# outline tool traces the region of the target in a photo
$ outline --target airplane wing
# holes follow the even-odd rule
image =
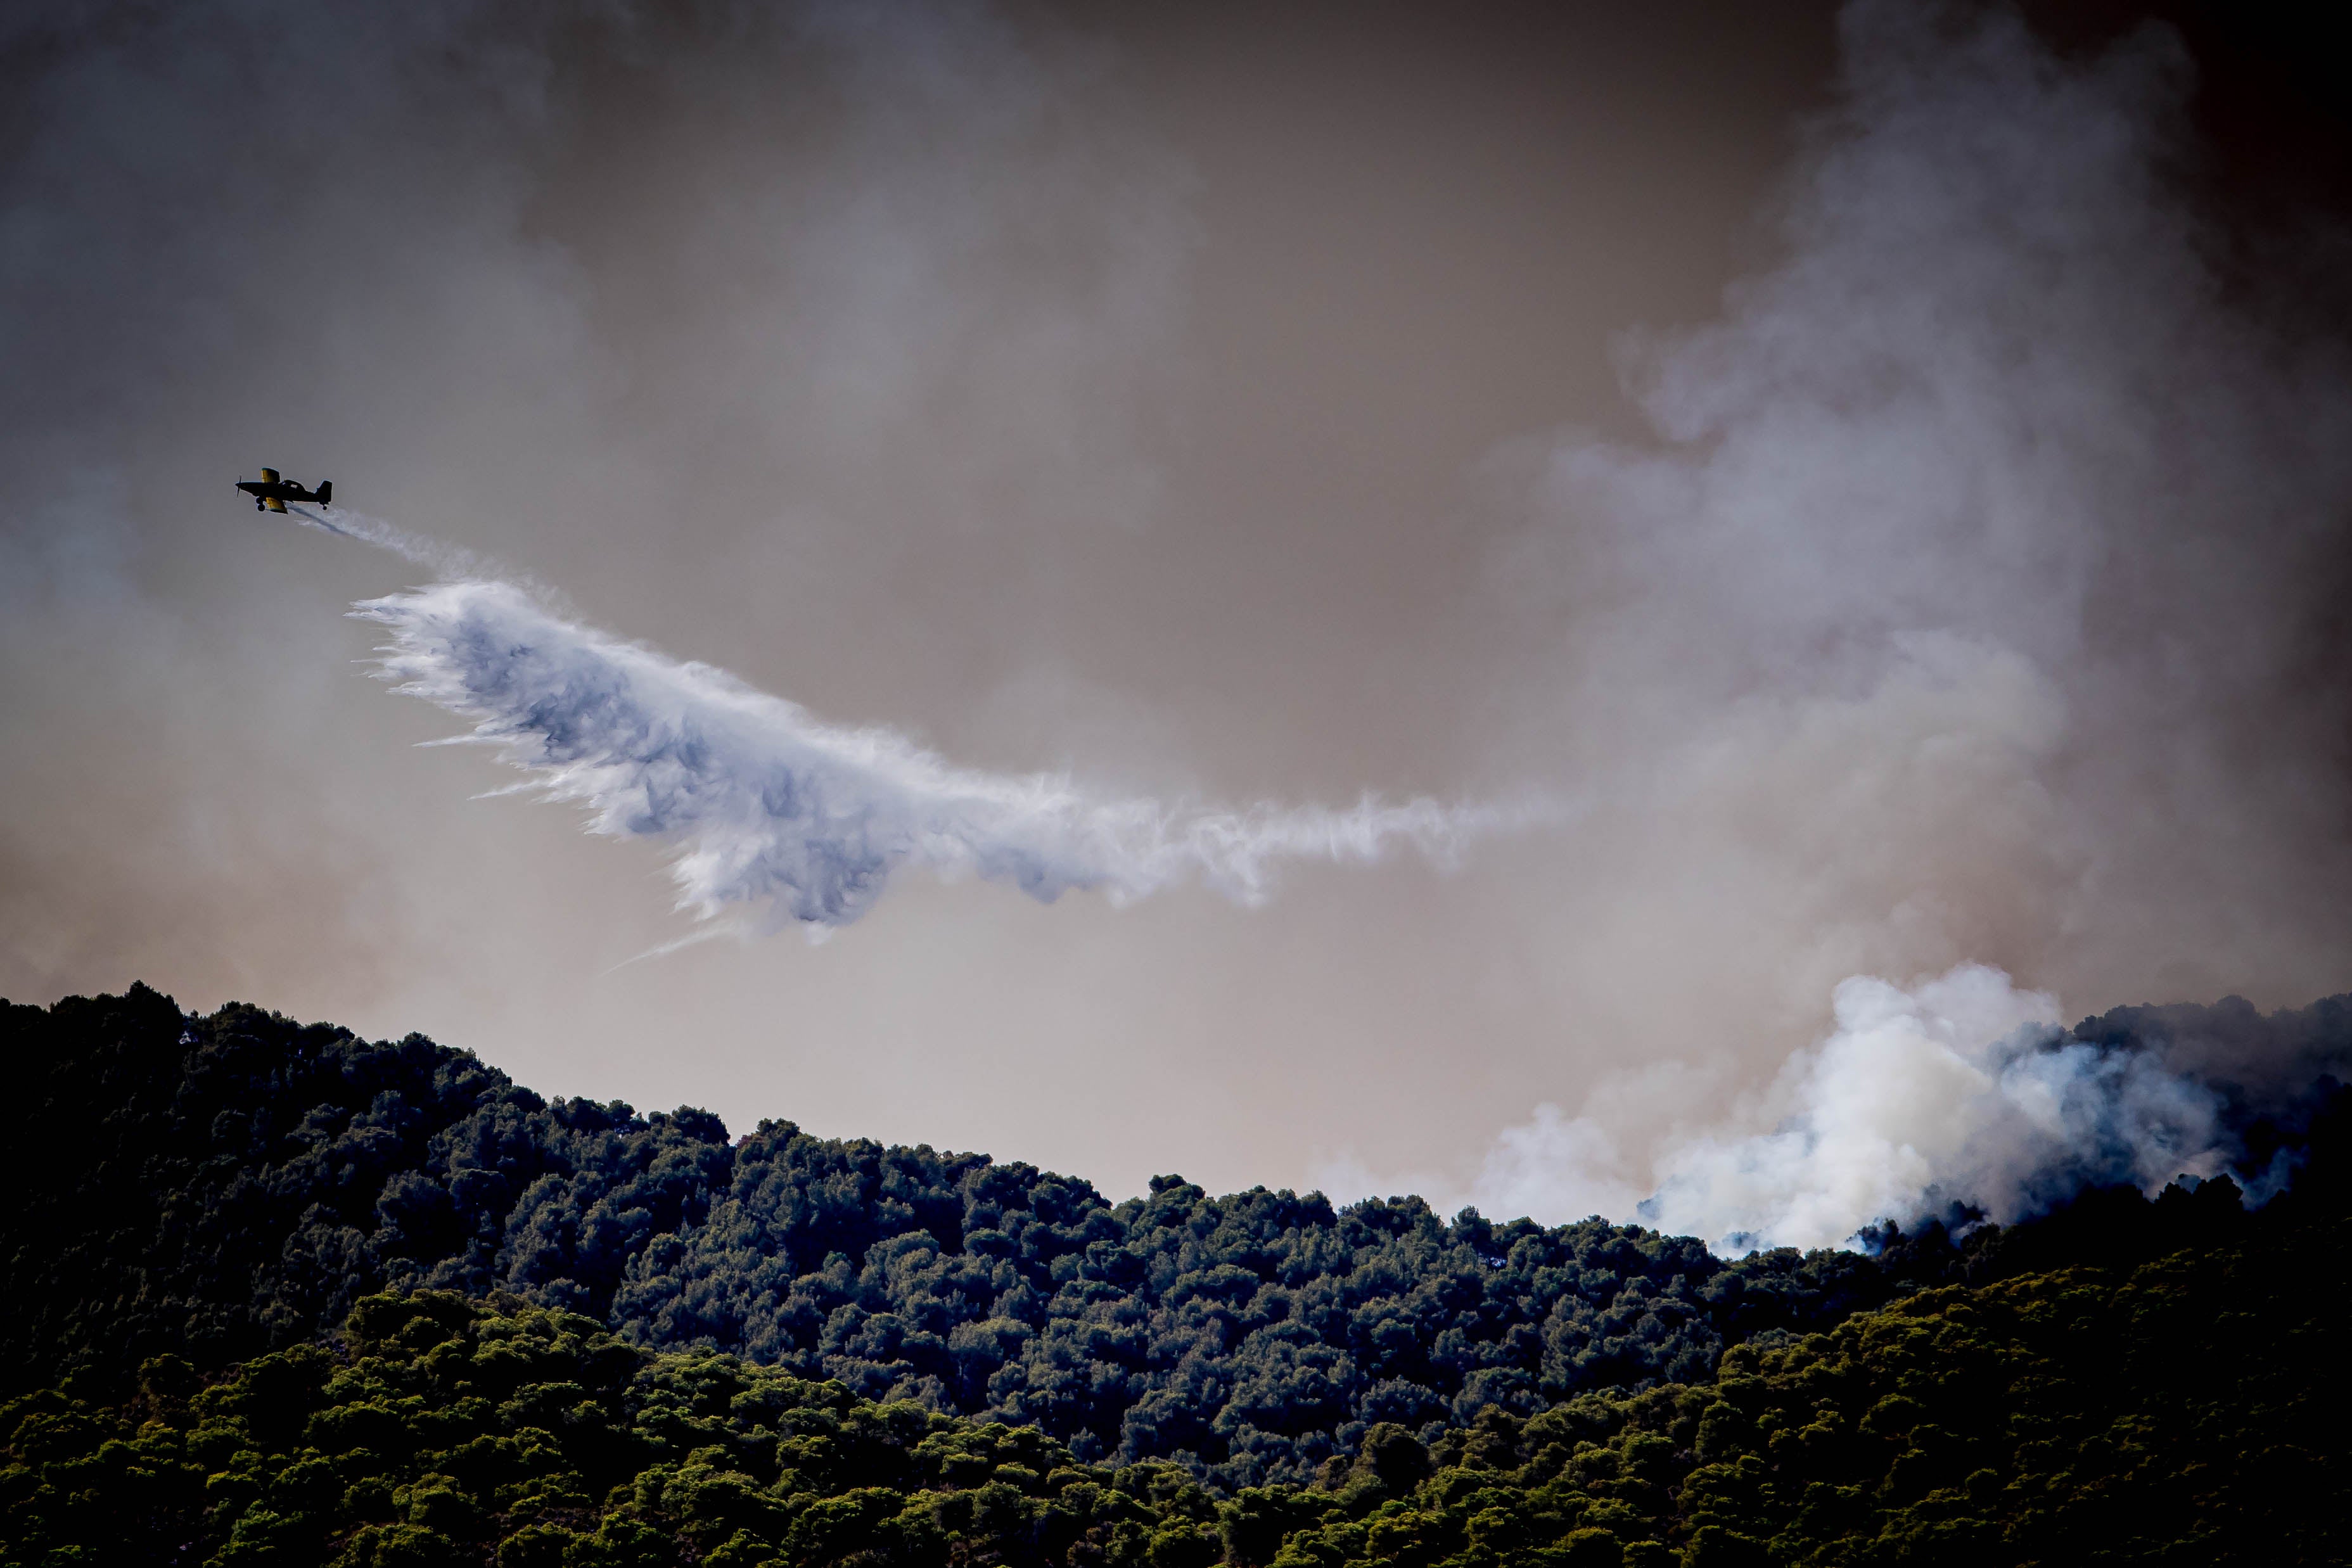
[[[263,467],[260,471],[261,480],[266,483],[275,483],[278,481],[280,476],[278,471],[269,467]]]
[[[287,509],[282,500],[274,496],[266,498],[263,503],[264,507],[270,511],[284,514]]]

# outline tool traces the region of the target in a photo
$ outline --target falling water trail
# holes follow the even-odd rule
[[[354,605],[353,615],[390,628],[378,672],[396,687],[472,722],[471,732],[437,744],[486,744],[529,777],[511,789],[585,807],[591,832],[670,843],[679,906],[707,922],[740,907],[770,932],[797,921],[812,936],[855,921],[874,904],[901,864],[1012,883],[1043,903],[1071,890],[1097,892],[1118,905],[1193,881],[1244,906],[1265,903],[1286,862],[1372,865],[1403,848],[1446,870],[1477,840],[1563,821],[1570,810],[1554,799],[1527,796],[1507,802],[1384,800],[1367,791],[1351,808],[1256,804],[1240,810],[1095,794],[1064,775],[1002,775],[958,767],[887,727],[836,727],[713,666],[678,659],[583,624],[553,592],[495,568],[481,557],[345,508],[295,509],[301,522],[434,569],[445,580]]]
[[[382,518],[340,507],[323,507],[316,512],[299,505],[287,508],[306,526],[387,551],[450,579],[493,579],[515,582],[518,575],[474,551],[415,533]]]

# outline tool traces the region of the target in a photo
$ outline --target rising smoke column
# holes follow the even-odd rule
[[[593,832],[678,843],[674,873],[683,906],[708,919],[734,904],[760,906],[817,927],[841,926],[865,914],[902,863],[1010,883],[1043,901],[1077,888],[1129,902],[1192,877],[1244,904],[1264,899],[1276,862],[1298,858],[1365,864],[1401,842],[1444,862],[1475,835],[1529,819],[1532,811],[1449,806],[1426,799],[1386,806],[1368,797],[1351,810],[1258,808],[1248,811],[1184,810],[1150,800],[1099,800],[1055,776],[1006,777],[955,768],[889,730],[836,728],[709,665],[677,661],[562,618],[508,581],[466,579],[362,602],[353,613],[390,629],[380,672],[397,687],[474,722],[471,737],[532,775],[543,798],[584,805]]]
[[[2132,1186],[2151,1197],[2175,1179],[2232,1176],[2254,1205],[2282,1190],[2301,1161],[2302,1131],[2352,1065],[2352,998],[2263,1019],[2240,998],[2215,1008],[2130,1009],[2065,1030],[2055,997],[2020,988],[1990,966],[1966,965],[1908,986],[1857,975],[1835,988],[1833,1029],[1811,1046],[1790,1053],[1774,1077],[1716,1125],[1682,1128],[1664,1142],[1645,1187],[1630,1181],[1612,1126],[1629,1099],[1687,1092],[1685,1071],[1601,1084],[1576,1116],[1549,1103],[1496,1138],[1478,1174],[1460,1191],[1440,1178],[1420,1178],[1442,1206],[1465,1201],[1490,1216],[1529,1215],[1557,1224],[1595,1214],[1702,1239],[1720,1252],[1853,1245],[1864,1228],[1889,1219],[1906,1228],[1958,1214],[2010,1225],[2094,1186]],[[1372,1172],[1343,1164],[1328,1167],[1326,1179],[1344,1195],[1376,1189]],[[2266,1119],[2281,1140],[2267,1153],[2247,1146],[2246,1127]]]
[[[2178,1177],[2220,1175],[2235,1151],[2220,1118],[2224,1097],[2137,1043],[2114,1048],[2071,1038],[2057,1025],[2054,998],[2015,988],[2006,974],[1969,965],[1908,989],[1875,977],[1853,977],[1836,989],[1836,1030],[1815,1048],[1790,1057],[1775,1089],[1785,1115],[1771,1131],[1743,1137],[1704,1134],[1666,1155],[1659,1190],[1638,1208],[1644,1223],[1702,1236],[1721,1249],[1841,1246],[1874,1220],[1909,1224],[1958,1205],[2005,1224],[2033,1214],[2086,1186],[2126,1184],[2152,1192]]]
[[[2229,1061],[2192,1069],[2149,1051],[2065,1038],[2045,986],[2101,998],[2242,989],[2292,1000],[2343,985],[2347,876],[2341,612],[2352,476],[2352,382],[2334,326],[2216,261],[2232,253],[2190,200],[2192,69],[2176,37],[2155,26],[2073,58],[2050,51],[2010,8],[1857,0],[1843,11],[1839,98],[1813,124],[1777,216],[1782,259],[1728,289],[1719,320],[1627,343],[1626,367],[1654,440],[1573,434],[1523,455],[1528,528],[1507,567],[1550,648],[1528,706],[1591,769],[1591,862],[1545,893],[1576,915],[1556,960],[1597,998],[1629,990],[1639,1009],[1563,1030],[1570,1050],[1612,1030],[1673,1038],[1671,1057],[1590,1083],[1582,1105],[1546,1106],[1495,1140],[1478,1174],[1449,1185],[1489,1212],[1567,1220],[1598,1210],[1730,1244],[1838,1245],[1877,1218],[1910,1223],[1958,1203],[2010,1221],[2100,1181],[2154,1188],[2233,1164]],[[1811,1010],[1832,997],[1836,1021],[1798,1051],[1769,1004]],[[1757,978],[1708,994],[1730,953]]]

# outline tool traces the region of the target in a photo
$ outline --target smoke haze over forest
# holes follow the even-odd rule
[[[2064,1180],[2212,1175],[2242,1154],[2227,1106],[2285,1101],[2337,1062],[2267,1014],[2352,984],[2351,686],[2343,650],[2352,377],[2329,277],[2350,137],[2275,37],[2051,9],[1957,6],[1296,8],[1104,16],[1065,5],[418,5],[363,17],[223,0],[152,14],[32,5],[5,21],[0,425],[0,994],[28,1001],[147,981],[201,1009],[234,997],[392,1036],[420,1029],[546,1089],[1021,1155],[1126,1195],[1172,1168],[1206,1186],[1402,1191],[1555,1221],[1600,1212],[1707,1239],[1822,1245],[1956,1201],[2013,1219]],[[519,776],[434,741],[489,717],[542,764],[570,698],[659,678],[693,716],[738,700],[795,725],[693,758],[698,815],[633,817],[652,708],[626,708],[558,785],[623,841],[583,842],[575,809],[473,799]],[[844,738],[887,734],[887,842],[706,831],[776,819],[774,777],[841,788]],[[471,557],[404,563],[249,511],[226,486],[265,463]],[[2240,995],[2257,1023],[2110,1050],[2061,1026],[2116,1007]],[[831,942],[700,941],[664,880],[677,852],[686,902],[852,925]],[[1006,830],[997,785],[1042,779],[1081,804]],[[1198,827],[1318,850],[1266,882],[1255,849],[1202,851]],[[391,671],[463,720],[369,684],[387,633]],[[529,692],[514,648],[576,653]]]

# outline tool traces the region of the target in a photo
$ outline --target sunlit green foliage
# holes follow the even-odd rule
[[[1202,1564],[1216,1557],[1215,1505],[1187,1475],[1158,1464],[1088,1469],[1038,1430],[963,1421],[905,1402],[884,1405],[715,1353],[652,1354],[563,1310],[429,1293],[362,1301],[336,1353],[308,1343],[262,1356],[205,1387],[175,1358],[151,1362],[141,1396],[121,1408],[97,1407],[61,1390],[39,1390],[0,1408],[8,1466],[0,1475],[7,1561],[146,1563],[169,1558],[180,1541],[202,1543],[194,1561],[385,1563],[495,1560],[505,1564],[874,1560],[928,1563],[979,1551],[1030,1561]]]
[[[339,1344],[277,1351],[204,1386],[183,1361],[151,1362],[138,1396],[115,1407],[48,1388],[0,1406],[0,1560],[29,1563],[664,1564],[1056,1565],[1060,1568],[1287,1568],[1907,1563],[2340,1563],[2352,1492],[2341,1424],[2348,1369],[2336,1330],[2348,1228],[2332,1220],[2251,1230],[2242,1244],[2174,1254],[2127,1271],[2081,1269],[1922,1293],[1814,1336],[1779,1335],[1729,1352],[1715,1384],[1579,1395],[1528,1418],[1494,1406],[1430,1446],[1396,1424],[1375,1425],[1309,1487],[1247,1487],[1221,1500],[1165,1463],[1088,1467],[1043,1431],[945,1416],[710,1352],[650,1354],[562,1309],[429,1294],[362,1301]]]

